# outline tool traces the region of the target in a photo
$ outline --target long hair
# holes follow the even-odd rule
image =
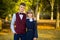
[[[32,14],[32,18],[34,18],[34,14],[33,10],[28,10],[27,12],[27,16],[28,18],[28,14],[31,13]]]

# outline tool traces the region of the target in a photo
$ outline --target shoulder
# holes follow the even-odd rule
[[[26,13],[23,14],[26,15]]]
[[[17,12],[12,14],[14,15],[12,16],[15,16],[19,13]]]
[[[27,16],[26,21],[29,21],[29,18]]]
[[[26,20],[29,20],[29,17],[26,17]]]
[[[16,16],[16,13],[14,13],[13,16]]]
[[[33,17],[34,21],[38,20],[34,17],[34,19]]]
[[[35,20],[32,22],[37,23],[37,21]]]
[[[17,12],[18,13],[13,13],[13,15],[15,15],[19,13]]]
[[[26,13],[21,13],[24,15],[26,15]]]

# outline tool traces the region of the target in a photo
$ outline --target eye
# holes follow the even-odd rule
[[[23,8],[22,6],[21,8]]]

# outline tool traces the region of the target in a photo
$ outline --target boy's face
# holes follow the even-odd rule
[[[20,6],[19,8],[22,13],[25,9],[25,6],[21,5]]]

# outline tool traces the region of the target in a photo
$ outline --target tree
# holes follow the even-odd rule
[[[9,0],[1,0],[0,3],[0,16],[1,18],[5,18],[8,14],[11,14],[13,10],[12,9],[14,8],[15,2],[14,2],[11,0],[7,1]]]
[[[59,28],[59,12],[60,14],[59,10],[59,6],[60,8],[59,4],[60,6],[59,0],[57,0],[57,15],[56,24],[56,28]]]

